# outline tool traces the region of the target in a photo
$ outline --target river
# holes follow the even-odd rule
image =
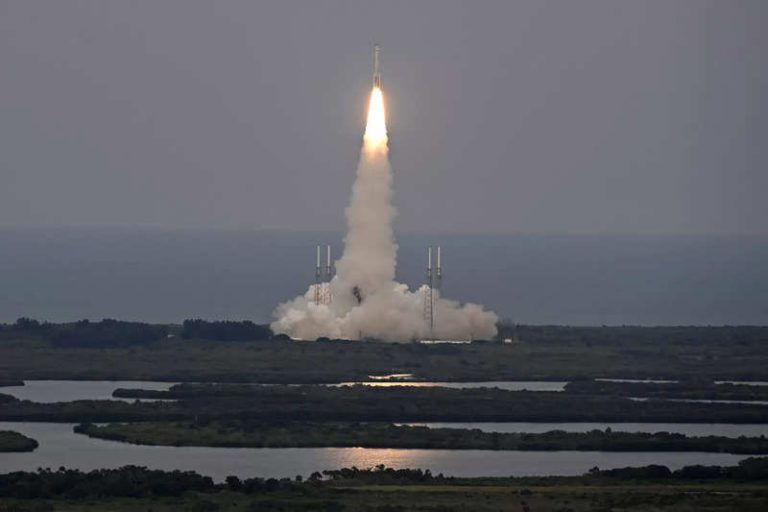
[[[277,449],[142,446],[90,438],[73,432],[73,424],[61,423],[0,422],[0,430],[13,430],[38,440],[40,447],[31,453],[0,453],[0,473],[34,470],[47,467],[54,469],[63,466],[86,471],[101,468],[115,468],[131,464],[166,470],[192,470],[220,481],[230,474],[242,477],[292,477],[299,474],[305,477],[315,471],[355,466],[365,468],[381,464],[395,468],[428,468],[434,473],[467,477],[490,476],[509,476],[580,475],[596,465],[602,469],[653,464],[662,464],[674,469],[693,464],[714,465],[733,465],[746,456],[719,453],[679,452],[603,452],[569,451],[540,452],[528,451],[428,450],[345,448],[293,448]]]

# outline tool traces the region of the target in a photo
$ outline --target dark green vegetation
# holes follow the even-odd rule
[[[395,422],[484,421],[587,421],[768,423],[768,407],[759,405],[685,403],[662,401],[637,402],[622,398],[548,392],[509,391],[489,388],[457,389],[430,387],[378,387],[356,386],[335,387],[317,386],[283,386],[187,384],[177,386],[168,392],[125,390],[119,395],[174,398],[179,401],[134,403],[113,401],[84,401],[53,403],[37,403],[6,398],[4,404],[0,399],[0,421],[118,422],[122,421],[209,420],[227,418],[267,421],[362,421]]]
[[[768,407],[760,405],[684,403],[659,400],[640,402],[619,397],[545,392],[510,391],[493,388],[457,389],[433,387],[301,386],[226,384],[184,384],[175,386],[170,391],[122,390],[116,395],[128,397],[173,398],[178,401],[136,403],[112,401],[83,401],[56,403],[36,403],[9,398],[0,401],[0,421],[116,422],[125,421],[208,420],[228,418],[267,421],[435,422],[444,421],[579,421],[768,423]]]
[[[219,484],[191,472],[160,472],[138,467],[84,472],[65,470],[0,475],[0,510],[7,511],[143,511],[254,512],[261,511],[390,512],[420,511],[445,512],[535,511],[540,512],[633,510],[638,511],[712,511],[737,510],[745,512],[763,511],[768,503],[765,485],[768,475],[767,459],[748,459],[733,467],[689,467],[673,472],[662,466],[603,471],[596,469],[581,477],[457,479],[419,470],[376,468],[363,470],[352,468],[314,473],[307,479],[239,479],[234,476]]]
[[[660,383],[612,382],[589,380],[578,380],[566,384],[566,392],[582,394],[633,397],[686,399],[748,400],[768,401],[768,386],[743,385],[726,383],[719,384],[698,381],[694,382]]]
[[[27,452],[35,450],[38,446],[38,442],[17,432],[11,431],[0,431],[0,452]]]
[[[201,418],[206,412],[217,411],[211,417],[237,417],[269,420],[364,421],[414,422],[419,421],[607,421],[768,423],[768,407],[760,405],[684,403],[660,401],[638,402],[619,397],[546,392],[510,391],[493,388],[456,389],[435,387],[299,386],[266,386],[243,384],[182,384],[174,386],[168,391],[117,390],[115,396],[149,398],[175,398],[179,409],[199,411]],[[0,419],[4,413],[5,408],[0,408]],[[167,404],[169,414],[173,404]]]
[[[243,421],[215,421],[210,423],[190,422],[154,422],[104,425],[82,424],[75,427],[75,431],[93,437],[136,444],[182,446],[237,447],[353,447],[422,449],[520,450],[669,451],[689,451],[749,454],[768,454],[768,442],[767,438],[687,437],[681,434],[659,433],[632,433],[595,430],[587,433],[555,431],[537,434],[521,433],[490,433],[477,430],[365,423],[263,423]]]
[[[289,342],[279,337],[250,341],[225,341],[267,337],[266,327],[246,322],[205,322],[193,319],[180,326],[151,325],[110,320],[69,324],[40,323],[33,320],[23,320],[0,327],[0,374],[5,379],[101,379],[294,383],[339,382],[367,379],[368,375],[412,373],[417,380],[481,381],[486,380],[568,380],[599,377],[728,380],[768,380],[768,327],[601,327],[501,326],[500,339],[511,338],[516,343],[477,342],[465,345],[433,345],[332,341],[316,343]]]
[[[97,322],[92,322],[86,319],[75,322],[58,324],[27,318],[20,318],[12,324],[0,324],[0,340],[40,340],[50,342],[53,346],[64,347],[110,347],[139,346],[163,340],[169,336],[179,336],[185,339],[228,341],[246,341],[269,340],[275,338],[269,326],[256,324],[250,321],[220,321],[210,322],[199,319],[185,320],[182,325],[161,325],[105,319]],[[289,338],[279,337],[284,340]]]
[[[211,340],[222,341],[243,341],[266,340],[272,339],[274,335],[268,325],[261,325],[248,321],[237,322],[235,321],[225,321],[211,322],[198,319],[193,320],[185,320],[182,325],[181,333],[181,337],[185,339]],[[286,336],[284,339],[289,340]]]
[[[42,323],[34,319],[20,318],[13,324],[0,325],[0,340],[44,340],[54,347],[113,347],[142,346],[165,338],[168,334],[169,330],[167,326],[146,324],[137,322],[129,322],[107,319],[97,322],[92,322],[85,320],[64,324]]]
[[[185,320],[181,326],[171,325],[158,325],[109,319],[93,322],[86,319],[75,322],[59,324],[39,321],[27,318],[21,318],[12,324],[0,324],[0,340],[34,340],[47,342],[54,347],[112,348],[119,347],[144,346],[177,336],[188,339],[227,341],[240,341],[271,340],[275,337],[268,326],[256,324],[249,321],[238,322],[228,321],[210,322],[198,319],[192,320]]]

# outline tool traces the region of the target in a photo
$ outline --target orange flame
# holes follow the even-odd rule
[[[368,112],[367,121],[364,137],[364,141],[366,149],[385,149],[388,139],[386,125],[386,121],[383,94],[379,87],[374,87],[371,93]]]

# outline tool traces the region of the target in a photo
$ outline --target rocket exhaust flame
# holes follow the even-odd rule
[[[364,140],[365,148],[371,150],[380,150],[386,147],[388,141],[386,125],[386,121],[383,94],[379,87],[375,87],[371,90]]]
[[[287,334],[293,338],[313,340],[319,337],[358,339],[367,337],[388,341],[404,341],[429,338],[448,339],[483,339],[495,336],[497,316],[475,304],[461,304],[440,297],[439,291],[426,286],[411,292],[407,286],[394,280],[397,248],[391,223],[396,213],[392,203],[392,171],[388,158],[388,141],[384,100],[379,69],[379,47],[375,47],[374,82],[370,97],[362,150],[349,206],[346,210],[347,228],[342,257],[336,263],[336,273],[329,283],[331,301],[314,301],[315,287],[311,286],[305,294],[278,306],[274,313],[275,321],[270,325],[274,332]],[[426,290],[434,297],[435,323],[425,321],[423,313],[423,297]]]

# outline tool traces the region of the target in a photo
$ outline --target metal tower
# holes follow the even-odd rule
[[[315,281],[314,292],[314,301],[315,305],[319,305],[321,302],[321,255],[320,257],[321,246],[317,244],[316,251]]]
[[[333,299],[330,285],[333,275],[333,268],[331,256],[331,246],[327,244],[326,249],[326,254],[327,256],[325,270],[325,281],[323,285],[322,296],[322,302],[327,305],[331,304]]]
[[[426,325],[429,327],[429,338],[433,338],[434,334],[434,297],[433,293],[434,279],[432,268],[432,248],[431,245],[428,249],[428,262],[426,276],[426,285],[424,291],[424,317]]]

